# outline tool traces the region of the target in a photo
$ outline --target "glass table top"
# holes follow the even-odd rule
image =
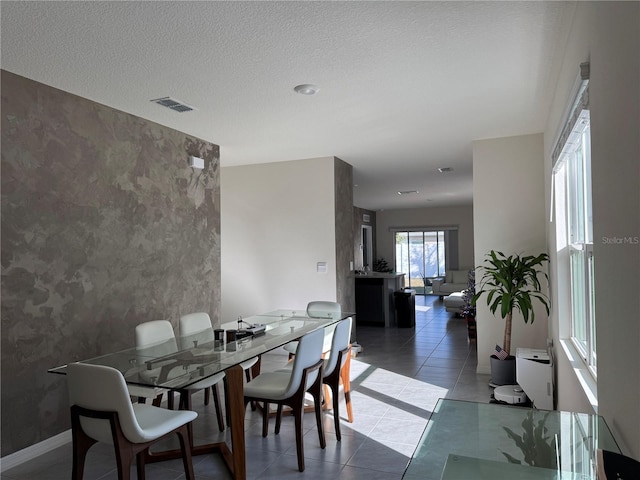
[[[239,339],[235,341],[215,340],[214,329],[209,329],[187,336],[179,336],[174,339],[144,348],[131,348],[81,361],[86,363],[110,366],[119,370],[124,376],[127,383],[140,386],[176,389],[184,388],[233,366],[279,347],[317,329],[326,327],[354,314],[349,313],[321,315],[310,317],[302,310],[278,310],[265,314],[244,318],[240,327],[238,321],[225,323],[220,328],[225,331],[236,330],[256,325],[264,325],[264,333]],[[66,365],[48,370],[53,373],[65,373]]]
[[[621,452],[604,420],[601,416],[569,412],[539,410],[516,406],[479,403],[456,400],[440,399],[437,404],[403,477],[404,480],[416,480],[519,479],[523,480],[532,479],[592,480],[596,478],[596,453],[598,449]]]

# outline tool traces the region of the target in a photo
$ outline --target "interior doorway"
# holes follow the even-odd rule
[[[361,251],[362,255],[362,270],[368,272],[372,271],[373,263],[373,246],[372,237],[373,231],[372,226],[368,225],[363,225],[362,228]]]

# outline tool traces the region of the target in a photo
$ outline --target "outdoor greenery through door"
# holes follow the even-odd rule
[[[431,293],[431,282],[433,278],[444,276],[445,272],[445,231],[439,230],[437,231],[396,231],[395,236],[395,267],[398,272],[405,273],[405,287],[415,289],[417,293]]]

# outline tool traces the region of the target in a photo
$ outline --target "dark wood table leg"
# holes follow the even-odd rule
[[[228,406],[230,418],[229,425],[231,429],[231,449],[223,442],[201,445],[192,445],[192,456],[217,452],[221,454],[226,465],[232,474],[235,480],[246,480],[246,458],[244,424],[245,409],[244,402],[244,373],[241,366],[237,365],[225,370],[228,394]],[[155,452],[147,452],[145,456],[145,462],[150,463],[172,459],[181,458],[183,453],[178,449],[169,451]]]
[[[245,415],[244,392],[244,372],[240,366],[235,366],[225,371],[229,393],[228,400],[228,406],[230,413],[231,443],[231,458],[229,459],[232,463],[230,466],[236,480],[246,480],[246,454],[245,443],[244,420]]]

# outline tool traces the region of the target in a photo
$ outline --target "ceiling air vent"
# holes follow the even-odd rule
[[[180,113],[195,110],[195,108],[175,99],[168,97],[159,98],[150,101],[157,104],[171,109]]]

